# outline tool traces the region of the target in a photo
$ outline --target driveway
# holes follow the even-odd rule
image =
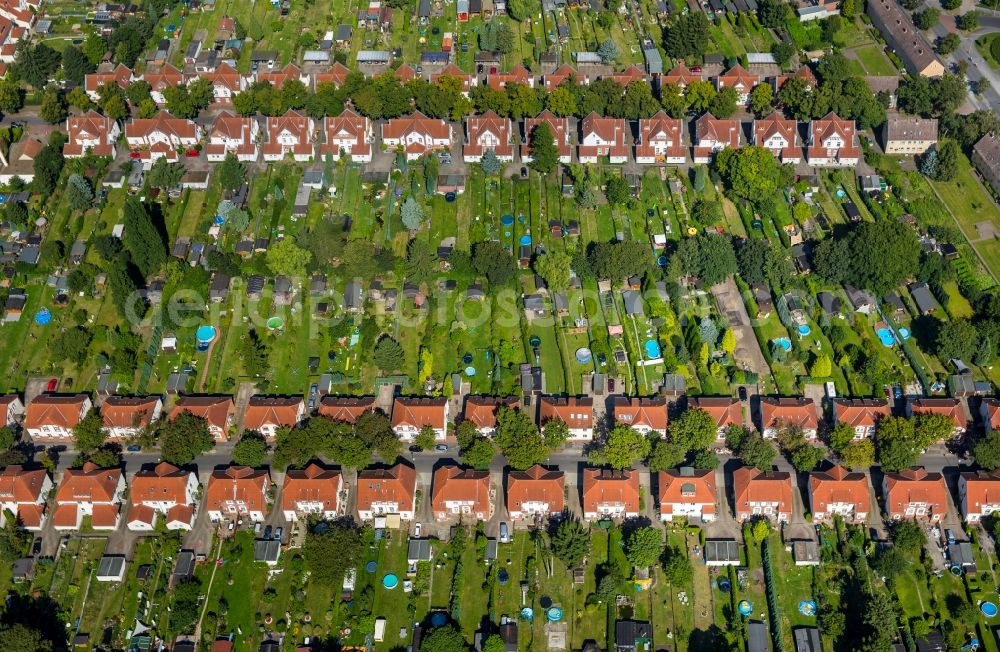
[[[736,346],[733,357],[741,363],[745,368],[755,372],[762,378],[770,377],[770,369],[759,345],[744,303],[734,279],[731,277],[722,283],[712,286],[711,290],[719,310],[726,318],[736,337]]]

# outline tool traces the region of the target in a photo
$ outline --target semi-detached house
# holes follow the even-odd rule
[[[177,399],[169,417],[172,421],[181,414],[188,413],[196,417],[205,419],[210,433],[216,441],[226,441],[229,437],[229,432],[234,424],[235,416],[235,405],[232,398],[227,396],[183,396]]]
[[[521,147],[521,160],[528,164],[534,160],[531,154],[531,143],[535,129],[543,123],[549,126],[558,152],[559,162],[566,164],[571,163],[572,151],[570,140],[570,130],[568,118],[562,117],[557,117],[547,109],[534,118],[525,118],[524,123],[524,130]]]
[[[487,150],[492,150],[500,161],[511,162],[514,158],[514,146],[512,140],[512,124],[509,118],[499,116],[490,109],[484,114],[477,116],[469,116],[466,120],[466,138],[463,148],[463,157],[466,162],[477,162],[481,161]]]
[[[717,496],[715,469],[694,469],[690,467],[660,471],[658,475],[660,519],[666,521],[678,517],[686,519],[695,518],[705,523],[715,520]]]
[[[800,429],[806,438],[813,439],[817,436],[818,420],[815,401],[811,398],[799,397],[760,397],[760,430],[763,437],[768,439],[775,438],[783,427],[791,427]]]
[[[406,117],[391,119],[381,126],[381,137],[383,145],[389,149],[401,148],[408,160],[414,160],[432,151],[449,149],[451,145],[452,134],[450,125],[441,119],[431,119],[418,111]]]
[[[102,427],[107,434],[108,438],[114,441],[122,441],[139,435],[154,422],[159,419],[162,413],[162,400],[156,396],[141,397],[111,396],[106,399],[101,407]]]
[[[507,479],[507,511],[512,520],[526,520],[541,519],[560,514],[565,508],[565,475],[562,471],[547,469],[537,463],[524,471],[509,471]]]
[[[34,442],[53,443],[69,441],[73,435],[73,429],[93,407],[90,397],[85,394],[63,395],[42,394],[34,398],[28,405],[25,412],[24,429]]]
[[[403,520],[413,520],[416,488],[416,470],[411,466],[400,463],[388,469],[366,469],[358,473],[356,491],[356,501],[359,519],[363,521],[370,521],[377,517],[395,516]]]
[[[281,495],[282,511],[285,519],[290,522],[297,521],[300,516],[306,518],[312,515],[316,515],[325,520],[332,520],[341,515],[341,495],[344,490],[343,476],[339,470],[325,468],[315,463],[311,463],[303,469],[290,469],[286,473]]]
[[[1000,471],[993,471],[980,470],[972,472],[964,472],[960,474],[958,485],[961,512],[966,523],[971,524],[980,523],[983,519],[1000,511]]]
[[[915,519],[935,523],[940,521],[947,509],[947,490],[941,473],[927,471],[922,467],[914,467],[895,472],[885,472],[883,479],[883,491],[886,513],[890,520]]]
[[[605,518],[620,519],[638,516],[640,495],[638,472],[630,470],[620,470],[584,468],[581,503],[585,520],[593,521]]]
[[[492,436],[496,430],[498,413],[501,407],[505,407],[509,409],[519,409],[520,401],[515,397],[478,396],[467,396],[462,418],[474,424],[478,433],[485,436]]]
[[[19,465],[9,465],[0,472],[0,509],[13,515],[22,527],[31,531],[40,530],[44,525],[46,518],[46,502],[53,484],[46,469],[26,469]]]
[[[360,416],[366,412],[376,410],[375,397],[332,396],[328,395],[322,398],[318,410],[319,415],[333,420],[354,424]]]
[[[269,441],[274,441],[279,429],[296,427],[306,417],[306,408],[302,397],[279,397],[253,396],[249,400],[243,415],[243,430],[251,430],[259,432]]]
[[[201,127],[191,120],[178,118],[165,111],[161,111],[155,117],[147,119],[135,118],[126,124],[125,135],[128,146],[132,150],[133,156],[141,160],[145,169],[149,169],[157,159],[164,158],[170,162],[177,162],[179,158],[178,150],[193,148],[200,141],[202,133]]]
[[[736,397],[692,397],[689,401],[689,408],[704,410],[715,420],[718,438],[723,438],[727,429],[731,426],[739,426],[743,425],[742,405]]]
[[[340,160],[342,154],[354,162],[371,162],[372,156],[373,130],[371,120],[358,114],[350,109],[345,109],[339,116],[328,116],[324,118],[323,129],[325,136],[325,141],[320,147],[320,154],[324,156],[329,155],[335,160]]]
[[[840,516],[848,523],[864,523],[871,510],[870,490],[867,477],[864,473],[852,472],[842,466],[837,465],[827,470],[813,472],[809,474],[808,489],[811,514],[815,522],[830,522],[836,516]]]
[[[834,398],[832,402],[832,416],[835,424],[845,423],[854,430],[854,440],[874,438],[876,425],[880,419],[891,414],[888,402],[884,399],[874,399]]]
[[[486,470],[464,469],[457,466],[449,465],[439,467],[434,474],[431,507],[436,519],[443,520],[453,516],[469,516],[482,521],[490,520],[492,513],[490,472]]]
[[[729,119],[719,119],[707,113],[697,119],[695,123],[695,142],[693,148],[693,159],[695,163],[709,163],[715,154],[726,148],[736,149],[740,148],[742,140],[742,128],[739,120]]]
[[[394,432],[401,440],[412,441],[426,425],[431,427],[435,434],[435,439],[442,440],[446,438],[449,412],[449,403],[447,399],[442,397],[396,397],[394,401],[391,420],[391,426]]]
[[[778,112],[774,112],[769,116],[763,119],[754,120],[753,125],[754,144],[768,150],[783,163],[800,163],[802,156],[802,147],[798,132],[798,123],[794,120],[785,119]]]
[[[581,128],[580,143],[578,147],[578,158],[581,163],[597,163],[601,157],[608,157],[610,163],[615,164],[625,163],[628,159],[628,148],[626,142],[627,125],[624,119],[600,117],[593,112],[581,121]]]
[[[91,462],[86,462],[81,469],[68,469],[63,472],[62,480],[56,492],[55,500],[56,506],[52,516],[52,525],[57,530],[79,530],[86,516],[91,517],[91,525],[94,529],[105,530],[112,530],[118,527],[120,515],[120,506],[126,485],[124,476],[120,468],[104,469]]]
[[[209,479],[206,491],[206,505],[207,513],[212,522],[218,522],[224,519],[246,518],[254,522],[263,522],[270,502],[269,491],[271,481],[267,471],[234,465],[213,471]]]
[[[128,529],[135,531],[154,531],[159,516],[163,515],[167,530],[190,530],[193,523],[199,485],[197,474],[189,470],[182,470],[168,462],[161,462],[153,467],[140,470],[133,476],[129,492],[131,507],[129,511],[127,525]]]
[[[733,490],[735,501],[736,520],[740,522],[760,516],[776,522],[787,522],[791,520],[793,506],[792,499],[792,480],[789,473],[777,471],[762,471],[754,467],[743,466],[733,472]]]
[[[813,120],[809,123],[807,147],[806,151],[808,164],[817,167],[848,167],[857,165],[860,157],[860,145],[853,120],[845,120],[838,117],[835,113],[831,112],[822,118]]]
[[[561,420],[568,426],[570,439],[581,440],[589,440],[593,438],[594,431],[593,416],[593,398],[588,396],[572,396],[568,397],[542,396],[539,402],[539,424],[544,427],[549,420]]]
[[[613,415],[615,421],[629,426],[644,435],[654,433],[662,437],[666,435],[668,422],[668,408],[666,398],[662,397],[643,398],[637,397],[615,396],[613,403]]]
[[[290,155],[295,161],[308,161],[314,158],[315,154],[314,135],[315,128],[313,119],[296,111],[290,110],[281,116],[267,116],[265,126],[265,139],[262,146],[263,157],[265,161],[279,161]]]
[[[682,164],[686,161],[687,150],[684,140],[685,125],[681,120],[668,117],[665,112],[661,111],[649,119],[639,119],[639,137],[635,145],[635,162],[641,164],[653,164],[657,163]]]
[[[230,152],[241,161],[256,161],[258,157],[258,144],[260,140],[260,124],[256,118],[237,116],[228,111],[222,111],[217,116],[208,132],[204,149],[207,160],[215,162],[223,161]]]
[[[81,158],[89,153],[95,156],[115,158],[117,152],[115,143],[122,132],[116,120],[101,115],[93,109],[84,114],[67,118],[66,126],[68,138],[63,147],[63,155],[67,158]]]

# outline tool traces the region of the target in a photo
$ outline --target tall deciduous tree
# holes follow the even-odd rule
[[[122,239],[125,250],[129,253],[131,260],[143,277],[147,278],[159,269],[165,261],[167,253],[162,234],[156,227],[144,204],[136,196],[131,196],[126,199],[124,210],[124,230]]]
[[[175,418],[164,422],[161,426],[159,432],[159,440],[161,455],[163,459],[177,466],[183,466],[192,462],[195,458],[211,449],[214,444],[214,440],[209,430],[207,421],[188,412],[183,412]]]

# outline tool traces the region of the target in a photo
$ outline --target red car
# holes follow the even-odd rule
[[[53,378],[48,382],[46,392],[53,392],[57,389],[58,385],[58,378]]]

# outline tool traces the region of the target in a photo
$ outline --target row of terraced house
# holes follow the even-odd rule
[[[25,529],[39,530],[50,520],[56,530],[79,530],[86,522],[96,530],[116,530],[122,522],[132,531],[153,531],[161,517],[167,529],[190,530],[198,509],[205,509],[211,522],[242,519],[262,523],[272,508],[274,493],[269,471],[234,465],[215,469],[208,478],[203,505],[199,505],[200,487],[197,472],[162,462],[136,472],[128,484],[121,468],[101,468],[91,463],[64,472],[56,490],[48,471],[12,465],[0,472],[0,507],[14,515]],[[328,519],[345,516],[349,490],[340,471],[314,462],[303,468],[286,471],[280,494],[280,509],[288,522],[313,515]],[[491,472],[445,464],[434,470],[429,506],[435,520],[490,520],[495,510]],[[726,496],[717,485],[717,470],[684,467],[656,473],[657,506],[661,520],[713,521]],[[865,523],[873,513],[872,494],[867,474],[837,466],[808,474],[808,499],[813,522],[828,522],[837,515],[852,523]],[[411,465],[400,464],[359,470],[355,487],[358,518],[363,521],[389,517],[414,521],[417,501],[417,473]],[[887,520],[915,519],[938,523],[948,509],[947,489],[942,474],[915,467],[885,474],[881,488]],[[505,500],[508,517],[515,522],[536,521],[560,515],[568,509],[569,488],[562,470],[536,465],[526,470],[507,472]],[[780,523],[792,520],[794,481],[793,474],[744,466],[733,471],[731,488],[736,521],[764,518]],[[639,471],[584,468],[579,497],[584,520],[633,518],[643,514]],[[1000,472],[963,472],[959,479],[960,511],[971,525],[1000,510]],[[123,519],[122,508],[127,500],[128,509]]]
[[[236,430],[260,432],[268,441],[274,441],[280,429],[300,426],[310,415],[303,397],[253,395],[239,416],[231,396],[178,396],[167,418],[172,419],[185,412],[204,419],[215,441],[227,441]],[[734,397],[690,397],[687,405],[707,411],[715,419],[720,439],[729,426],[755,426],[765,438],[772,439],[783,426],[798,427],[809,440],[818,437],[822,408],[813,398],[760,396],[756,419],[746,420],[741,402]],[[94,408],[91,397],[83,393],[72,395],[40,394],[25,407],[17,394],[0,397],[0,406],[8,425],[19,424],[34,443],[50,444],[71,443],[75,426]],[[444,397],[399,397],[394,397],[390,413],[392,430],[403,441],[412,442],[423,429],[430,428],[439,442],[446,439],[455,416],[450,414],[452,402]],[[141,434],[164,415],[163,401],[157,396],[108,396],[100,406],[101,423],[110,441],[125,441]],[[537,399],[537,421],[540,426],[553,419],[562,420],[568,427],[570,440],[586,442],[595,438],[594,397],[541,395]],[[942,414],[953,421],[955,438],[965,433],[974,417],[980,418],[987,429],[1000,428],[1000,399],[984,398],[978,415],[969,415],[960,398],[909,398],[905,404],[905,415]],[[629,425],[644,434],[667,435],[669,403],[665,397],[648,398],[616,396],[612,399],[613,420]],[[832,400],[833,422],[851,425],[857,439],[874,438],[877,420],[892,413],[885,399],[836,398]],[[525,408],[517,397],[466,396],[461,419],[473,422],[480,434],[491,436],[496,429],[498,408]],[[362,413],[377,409],[375,397],[326,396],[320,400],[317,415],[352,424]]]
[[[748,143],[768,149],[785,164],[804,161],[813,166],[854,166],[859,162],[861,149],[854,121],[842,119],[833,113],[807,123],[804,132],[797,121],[784,118],[779,112],[753,121],[747,127],[739,119],[719,119],[707,113],[693,122],[693,136],[687,122],[661,113],[636,121],[588,114],[573,127],[569,118],[558,117],[547,110],[518,124],[491,111],[464,119],[463,157],[466,162],[478,162],[489,149],[502,161],[532,161],[529,144],[533,129],[544,123],[551,127],[561,162],[570,163],[575,146],[579,163],[595,163],[605,158],[614,165],[633,159],[638,164],[679,164],[708,162],[722,148],[739,148]],[[160,156],[172,162],[202,146],[209,161],[220,161],[230,152],[243,161],[312,160],[322,157],[346,157],[355,162],[370,162],[376,142],[373,121],[348,108],[336,117],[325,117],[319,130],[314,119],[293,109],[280,116],[240,117],[229,111],[220,112],[207,130],[192,120],[177,118],[162,110],[155,118],[134,118],[124,126],[124,137],[132,155],[148,167]],[[150,83],[153,100],[164,106],[163,89],[201,77],[212,81],[217,103],[228,108],[233,95],[247,89],[253,81],[268,82],[277,87],[292,79],[308,83],[344,83],[349,70],[339,64],[326,73],[307,74],[295,65],[247,77],[224,63],[212,73],[187,74],[171,66],[136,78],[126,66],[88,76],[84,86],[93,96],[104,83],[125,87],[138,78]],[[453,124],[415,112],[410,115],[387,120],[379,126],[379,139],[383,148],[403,151],[409,159],[453,147]],[[88,152],[114,157],[122,130],[116,122],[93,111],[68,119],[64,155],[77,158]],[[738,66],[714,79],[718,88],[735,87],[744,106],[753,87],[766,81]],[[511,72],[488,75],[485,83],[498,90],[512,83],[535,87],[535,78],[520,65]],[[590,81],[565,65],[538,82],[546,90],[573,79],[582,84]],[[661,78],[661,82],[683,87],[702,77],[682,65]],[[607,76],[623,85],[648,78],[640,69],[634,66],[619,74]],[[446,76],[459,77],[465,91],[478,80],[451,65],[431,80]],[[937,140],[936,124],[921,125],[920,153]],[[794,76],[813,87],[816,79],[805,66],[797,74],[769,79],[776,87]],[[404,82],[417,75],[407,65],[393,72]],[[909,147],[909,135],[901,135]]]

